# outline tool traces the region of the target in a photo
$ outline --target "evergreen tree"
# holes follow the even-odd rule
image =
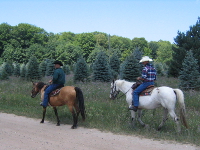
[[[136,78],[140,76],[141,76],[141,72],[139,63],[138,61],[133,54],[128,57],[127,58],[122,64],[120,70],[120,78],[123,79],[127,80],[128,81],[136,81]]]
[[[182,67],[182,63],[186,53],[186,50],[183,48],[178,48],[173,46],[172,50],[173,48],[172,58],[173,58],[170,63],[169,67],[169,71],[168,75],[170,76],[177,77],[179,76],[179,73]]]
[[[29,61],[26,66],[26,80],[30,81],[35,79],[36,80],[42,79],[41,78],[39,71],[39,65],[37,61],[37,58],[35,56],[31,56],[33,57],[30,57]]]
[[[163,64],[159,62],[160,63],[155,63],[155,66],[157,75],[164,76],[165,74],[165,70]]]
[[[139,63],[139,62],[141,59],[143,55],[143,53],[140,48],[136,47],[133,52],[133,54],[135,57],[138,63]],[[139,70],[143,69],[142,68],[142,64],[139,64],[140,67]]]
[[[200,60],[200,24],[200,17],[199,17],[195,25],[189,27],[191,28],[185,33],[178,31],[178,34],[174,40],[176,46],[173,46],[172,49],[173,50],[172,57],[169,68],[169,75],[171,76],[178,77],[179,75],[179,73],[182,67],[182,64],[187,52],[188,51],[192,50],[194,55],[194,58],[198,60]],[[198,63],[199,67],[200,65],[200,61]]]
[[[192,88],[196,88],[198,86],[198,82],[199,72],[198,70],[199,68],[197,59],[194,58],[193,53],[191,50],[186,53],[186,56],[182,64],[182,70],[180,72],[179,78],[180,82],[179,86],[182,88],[190,89]]]
[[[48,59],[46,61],[46,71],[45,75],[47,76],[51,76],[53,74],[54,70],[54,63],[53,65],[54,60]]]
[[[88,67],[84,58],[82,57],[80,57],[77,62],[74,70],[74,82],[78,81],[82,81],[83,82],[86,80],[88,80],[89,74]]]
[[[141,60],[143,54],[140,49],[141,48],[136,47],[133,52],[133,54],[138,62]]]
[[[111,68],[111,73],[114,79],[117,79],[117,77],[119,73],[120,65],[120,61],[116,53],[115,53],[111,56],[110,61],[109,63]]]
[[[95,60],[99,52],[104,51],[106,50],[102,47],[98,45],[96,45],[94,49],[89,55],[87,61],[89,63],[94,63]]]
[[[20,64],[19,63],[15,63],[14,68],[14,73],[13,71],[14,76],[19,77],[20,75]]]
[[[3,64],[0,70],[0,80],[4,80],[9,79],[9,76],[5,68],[5,64],[4,66]]]
[[[108,63],[108,59],[105,53],[103,52],[99,52],[95,61],[93,65],[93,79],[94,81],[109,82],[111,79],[111,72],[110,67]]]
[[[70,69],[69,65],[64,65],[62,68],[66,75],[69,75],[70,73]]]
[[[14,68],[11,62],[7,61],[9,62],[4,62],[2,66],[5,70],[9,77],[10,76],[11,76],[13,72],[14,69],[12,68]]]
[[[21,78],[25,78],[26,74],[26,65],[23,63],[20,68],[20,76]]]
[[[46,65],[47,66],[45,61],[42,61],[39,65],[39,69],[41,77],[44,77],[46,72],[46,67],[47,69]]]

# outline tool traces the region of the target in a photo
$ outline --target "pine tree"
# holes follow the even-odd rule
[[[13,71],[14,76],[19,77],[20,75],[20,64],[19,63],[15,63],[14,68],[14,73]]]
[[[26,65],[24,64],[23,63],[20,67],[20,76],[21,78],[25,78],[26,74]]]
[[[155,66],[157,75],[164,76],[165,74],[163,67],[163,64],[161,63],[155,63]]]
[[[115,53],[111,56],[110,61],[109,63],[111,68],[111,73],[114,79],[117,79],[117,77],[119,73],[120,65],[120,61],[116,53]]]
[[[195,88],[198,86],[198,82],[199,72],[198,70],[199,68],[197,59],[194,58],[193,53],[191,50],[186,53],[186,56],[182,64],[182,66],[183,66],[181,71],[180,72],[179,78],[180,82],[179,86],[182,88],[188,89]]]
[[[26,80],[30,81],[35,79],[36,80],[42,79],[41,78],[39,71],[39,65],[37,61],[37,58],[35,56],[31,56],[33,57],[30,57],[29,61],[26,66]]]
[[[74,70],[74,82],[78,81],[82,81],[83,82],[86,80],[88,80],[89,74],[88,67],[84,58],[82,57],[80,57],[77,62]]]
[[[53,65],[54,60],[48,59],[46,61],[46,71],[45,75],[47,76],[51,76],[53,74],[54,70],[54,63]]]
[[[140,76],[141,76],[141,72],[139,63],[138,61],[133,54],[128,57],[127,58],[122,64],[120,68],[120,78],[123,79],[127,80],[128,81],[136,81],[136,78]]]
[[[9,77],[10,76],[11,76],[13,72],[14,69],[12,68],[14,68],[11,62],[7,61],[9,62],[4,62],[2,66],[5,70]]]
[[[200,17],[198,17],[198,19],[195,25],[191,26],[190,26],[189,30],[185,33],[178,31],[176,38],[174,38],[174,43],[176,46],[175,48],[173,45],[172,50],[173,48],[172,59],[169,68],[169,75],[171,76],[178,77],[179,75],[180,69],[181,71],[183,61],[186,56],[186,53],[191,50],[192,50],[195,59],[200,60],[200,24]],[[199,67],[200,65],[200,61],[198,63]]]
[[[69,75],[70,73],[70,69],[69,65],[64,65],[62,68],[66,75]]]
[[[0,70],[0,80],[4,80],[9,79],[9,76],[6,70],[4,65],[3,64]]]
[[[141,48],[136,47],[133,52],[133,54],[138,62],[140,61],[138,60],[141,60],[143,54],[140,49]]]
[[[42,78],[43,76],[44,78],[46,71],[46,66],[47,66],[45,61],[42,61],[39,65],[39,70]]]
[[[99,52],[93,65],[93,79],[94,81],[109,82],[111,79],[111,71],[110,67],[108,63],[108,59],[105,53],[103,52]]]
[[[173,50],[172,56],[173,58],[170,63],[169,66],[169,70],[168,74],[169,76],[178,77],[179,75],[179,73],[182,67],[182,64],[186,54],[186,50],[183,48],[182,47],[178,48],[173,46],[172,48]]]
[[[141,59],[143,55],[143,53],[140,48],[136,47],[133,52],[133,54],[137,61],[139,63],[139,62]],[[142,70],[142,64],[139,64],[140,68],[138,69],[141,70]]]

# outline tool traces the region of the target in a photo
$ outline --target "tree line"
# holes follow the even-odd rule
[[[198,17],[196,24],[190,27],[188,31],[185,33],[178,31],[177,35],[174,39],[174,43],[172,44],[168,41],[152,41],[148,42],[143,38],[136,38],[130,39],[114,35],[111,36],[108,34],[100,32],[85,33],[75,34],[71,32],[64,32],[56,34],[52,33],[47,33],[44,29],[28,24],[21,23],[16,26],[10,26],[9,24],[5,23],[0,24],[0,55],[1,71],[4,68],[5,64],[12,64],[10,68],[16,68],[19,64],[21,71],[24,65],[27,71],[28,63],[31,67],[30,59],[34,56],[38,68],[42,63],[47,65],[49,60],[59,60],[63,62],[67,68],[75,73],[75,80],[79,80],[80,76],[77,75],[80,70],[85,71],[76,67],[77,66],[85,66],[86,71],[79,74],[86,74],[82,80],[91,80],[87,77],[93,75],[92,80],[109,81],[113,78],[120,77],[124,79],[131,80],[131,74],[139,74],[141,67],[138,63],[138,60],[143,56],[147,55],[154,59],[154,64],[156,67],[159,75],[178,77],[183,74],[185,68],[188,70],[187,66],[197,63],[195,68],[199,73],[200,57],[200,18]],[[195,63],[188,62],[184,66],[187,57],[192,57],[191,61]],[[41,72],[37,74],[47,75],[47,66],[44,66],[45,73]],[[99,72],[97,68],[102,68],[101,64],[106,69]],[[199,78],[195,74],[196,80]],[[108,74],[108,77],[103,76]]]
[[[39,62],[41,62],[45,59],[57,59],[68,65],[73,65],[76,61],[79,56],[83,55],[87,63],[93,63],[96,56],[98,52],[103,51],[110,57],[115,51],[121,61],[125,60],[128,55],[133,52],[136,47],[142,51],[144,55],[148,55],[160,62],[167,62],[170,60],[172,51],[172,44],[168,41],[154,41],[148,42],[143,38],[135,38],[131,39],[114,35],[110,35],[106,33],[101,32],[97,32],[75,34],[71,32],[64,32],[56,34],[47,32],[43,29],[29,24],[21,23],[16,26],[11,26],[6,23],[0,24],[0,63],[2,63],[9,60],[13,62],[22,63],[27,63],[30,56],[36,56]],[[165,56],[168,55],[167,59]],[[162,50],[165,49],[165,52]]]

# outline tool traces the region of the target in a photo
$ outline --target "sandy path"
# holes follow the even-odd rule
[[[200,150],[200,147],[197,147],[189,145],[175,144],[163,141],[154,141],[149,139],[139,138],[134,136],[114,135],[116,134],[102,132],[95,129],[88,129],[80,127],[74,130],[70,129],[71,125],[65,125],[61,124],[61,126],[54,126],[56,125],[46,121],[44,124],[40,124],[38,119],[34,119],[18,116],[11,114],[0,113],[0,150],[53,150],[127,150],[131,149],[138,150],[181,150]]]

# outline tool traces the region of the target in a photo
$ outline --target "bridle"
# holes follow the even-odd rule
[[[116,88],[116,84],[113,83],[113,86],[111,88],[111,93],[110,91],[111,99],[115,99],[119,93],[121,91],[117,91]]]
[[[115,99],[118,95],[120,91],[117,91],[116,89],[116,85],[113,81],[113,85],[114,85],[111,89],[110,96],[111,94],[111,99]],[[131,88],[126,92],[122,94],[122,95],[117,98],[118,99],[127,94],[127,93]]]
[[[36,92],[35,87],[33,87],[31,94],[32,99],[33,98],[38,95],[40,91],[38,89]]]

